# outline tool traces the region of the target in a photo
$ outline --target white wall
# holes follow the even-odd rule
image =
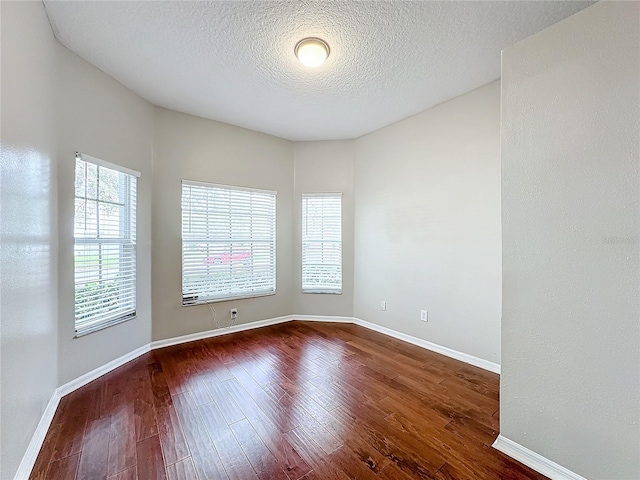
[[[57,108],[57,132],[59,167],[58,171],[59,203],[59,237],[60,241],[59,270],[59,383],[63,384],[106,363],[150,342],[151,338],[151,210],[153,135],[153,107],[113,79],[62,46],[58,44],[56,59],[60,82],[56,90]],[[74,338],[74,278],[73,255],[74,175],[76,150],[141,172],[137,192],[137,318],[78,338]]]
[[[156,107],[155,114],[153,223],[153,300],[154,310],[153,339],[158,340],[215,328],[207,305],[183,307],[181,293],[181,180],[186,179],[277,191],[276,218],[276,246],[277,266],[275,295],[257,298],[214,303],[218,321],[223,325],[230,325],[229,308],[238,307],[238,324],[291,314],[292,256],[293,147],[291,142],[253,131]]]
[[[356,140],[355,185],[355,281],[354,316],[496,363],[500,363],[501,269],[500,223],[499,82],[495,82],[412,117]],[[429,310],[429,322],[420,322],[420,309]],[[387,312],[380,311],[380,301],[387,301]]]
[[[293,225],[293,266],[294,282],[292,295],[293,303],[292,313],[306,315],[318,315],[353,316],[354,220],[353,171],[355,152],[354,141],[298,142],[294,144],[295,180],[293,210],[294,214]],[[330,193],[333,192],[342,192],[342,216],[343,282],[341,295],[327,294],[302,294],[301,237],[302,219],[301,205],[303,193]]]
[[[55,147],[53,86],[55,82],[54,50],[56,45],[41,2],[0,2],[2,52],[0,186],[0,305],[1,329],[0,352],[1,363],[0,452],[0,479],[12,479],[52,392],[57,386],[57,228],[56,205],[56,151]]]
[[[585,477],[596,479],[640,479],[640,247],[639,243],[640,183],[640,4],[633,2],[600,2],[503,51],[502,141],[503,267],[503,300],[501,402],[501,434]]]

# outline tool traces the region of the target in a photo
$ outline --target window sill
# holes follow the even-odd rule
[[[243,295],[231,297],[208,299],[198,300],[193,302],[185,303],[183,299],[182,307],[187,307],[216,303],[232,301],[247,299],[257,298],[276,295],[275,291],[271,292],[247,295]]]
[[[74,338],[82,337],[87,335],[110,327],[131,320],[138,318],[136,312],[133,313],[97,324],[93,326],[80,330],[81,331],[76,330]]]
[[[306,294],[321,294],[338,295],[342,295],[342,291],[340,290],[302,290],[301,293]]]

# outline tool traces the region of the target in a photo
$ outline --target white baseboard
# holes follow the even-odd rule
[[[229,334],[267,326],[293,321],[295,316],[290,315],[241,324],[231,327],[205,331],[151,342],[150,347],[153,350],[166,347],[208,338]]]
[[[585,478],[523,446],[499,434],[492,447],[498,450],[512,458],[553,480],[586,480]]]
[[[355,323],[353,317],[333,316],[325,316],[303,315],[292,315],[292,320],[307,321],[323,322],[332,323]]]
[[[369,322],[354,317],[353,323],[378,332],[432,351],[449,357],[478,367],[500,375],[501,365],[496,363],[440,345],[400,332]]]
[[[106,374],[143,354],[148,352],[151,349],[148,343],[126,354],[111,361],[106,364],[91,371],[63,385],[57,389],[58,395],[62,397],[76,390],[94,380]]]
[[[53,393],[26,451],[14,480],[22,480],[29,477],[60,400],[64,396],[149,351],[157,349],[194,341],[283,323],[296,320],[355,324],[461,361],[500,374],[500,365],[460,352],[369,322],[353,317],[305,315],[289,315],[237,325],[232,327],[206,331],[152,342],[142,346],[57,388]],[[581,480],[583,477],[557,477],[562,478]],[[525,462],[513,456],[520,461]]]
[[[58,389],[56,389],[51,396],[38,424],[19,466],[14,478],[16,480],[21,480],[29,478],[34,465],[52,421],[59,403],[61,397],[58,393]]]

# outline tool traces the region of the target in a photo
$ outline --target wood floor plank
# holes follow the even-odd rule
[[[366,435],[362,434],[358,428],[354,417],[349,412],[342,409],[336,409],[330,412],[322,413],[322,411],[317,411],[316,416],[317,420],[330,432],[344,443],[344,447],[352,453],[352,460],[356,463],[361,463],[369,469],[379,474],[391,461],[391,460],[372,446],[371,442],[367,441]]]
[[[191,458],[187,457],[171,465],[167,466],[167,480],[198,480],[197,474]]]
[[[256,479],[257,477],[247,458],[221,413],[214,402],[212,402],[198,407],[205,426],[213,442],[227,474],[231,480]]]
[[[62,398],[30,477],[37,480],[88,479],[130,480],[185,479],[363,480],[455,479],[460,480],[540,480],[546,478],[490,447],[499,432],[499,376],[356,325],[313,322],[291,322],[158,349],[141,356]]]
[[[345,473],[348,478],[362,480],[376,480],[379,478],[375,471],[370,468],[365,464],[361,462],[353,462],[353,452],[346,447],[342,447],[335,450],[327,457],[327,461],[341,471]]]
[[[136,440],[139,442],[144,439],[158,434],[157,426],[153,404],[154,402],[150,379],[146,370],[146,366],[144,364],[136,378],[132,379],[133,386],[131,391],[134,401],[134,412]]]
[[[321,478],[328,480],[348,480],[349,478],[346,473],[341,470],[337,465],[325,458],[324,453],[320,447],[311,437],[311,436],[302,429],[295,429],[285,434],[285,435],[290,444],[302,455],[305,460],[313,469],[313,473]]]
[[[248,420],[244,419],[230,425],[230,427],[235,436],[257,475],[262,480],[286,480],[288,477],[278,463],[276,459],[257,434]]]
[[[221,381],[210,381],[206,383],[212,397],[229,425],[245,418],[244,415]]]
[[[68,479],[72,480],[76,478],[79,462],[80,454],[75,454],[53,462],[49,466],[47,473],[47,478]]]
[[[80,456],[77,477],[78,480],[93,480],[106,479],[108,471],[108,457],[111,426],[111,417],[103,417],[89,423],[86,428],[82,449]]]
[[[128,469],[136,465],[136,443],[134,411],[133,400],[129,395],[123,394],[118,394],[113,397],[111,404],[111,425],[109,435],[107,477]]]
[[[169,465],[177,462],[189,456],[190,454],[173,404],[164,369],[155,357],[152,362],[148,362],[147,366],[153,394],[153,402],[158,432],[166,464]]]
[[[345,416],[351,416],[354,420],[354,425],[366,436],[366,440],[376,450],[408,474],[420,478],[430,478],[445,462],[441,455],[426,444],[421,436],[409,435],[397,426],[389,423],[374,411],[374,407],[368,404],[363,404],[358,407],[358,411],[350,410],[344,407],[340,407]],[[366,414],[360,417],[361,412]]]
[[[189,456],[190,454],[185,437],[173,404],[156,408],[156,413],[160,440],[166,463],[171,464],[181,460]]]
[[[390,480],[412,480],[413,477],[405,473],[394,463],[389,463],[378,475],[379,479]]]
[[[174,348],[170,347],[154,351],[155,356],[162,366],[165,377],[165,380],[172,396],[183,392],[187,390],[188,378],[188,371],[182,368],[181,365],[183,362],[180,355],[181,349],[179,345]]]
[[[159,408],[172,405],[171,394],[167,381],[167,377],[161,363],[155,360],[147,364],[147,370],[151,386],[154,407]]]
[[[41,480],[47,478],[47,471],[56,451],[55,449],[58,441],[60,432],[62,428],[62,422],[68,411],[67,405],[68,401],[68,396],[62,398],[60,402],[44,441],[32,470],[30,478],[36,480]]]
[[[61,420],[61,426],[57,436],[57,439],[51,461],[55,461],[80,452],[82,448],[82,444],[88,415],[88,400],[89,392],[84,388],[70,394],[64,416]]]
[[[236,380],[231,380],[224,383],[231,394],[259,436],[290,478],[297,478],[309,472],[311,468],[291,445],[283,435],[281,431],[269,418]]]
[[[125,470],[113,475],[108,477],[107,480],[138,480],[137,471],[137,466],[133,466]]]
[[[201,376],[196,374],[189,382],[188,387],[192,395],[193,400],[198,406],[206,404],[212,402],[213,398],[210,393],[205,381]]]
[[[218,454],[213,445],[195,404],[195,400],[190,398],[190,392],[184,392],[173,397],[176,409],[189,449],[194,466],[199,477],[207,479],[229,479]]]
[[[148,437],[137,443],[136,447],[137,463],[137,474],[140,479],[148,479],[161,480],[166,479],[166,474],[165,465],[163,460],[160,442],[158,434],[153,436]]]
[[[288,415],[295,417],[300,428],[304,430],[322,449],[327,454],[329,454],[342,446],[342,442],[333,435],[323,426],[319,423],[317,419],[306,410],[302,402],[298,402],[298,397],[293,398],[286,394],[280,400],[279,405],[284,408]]]

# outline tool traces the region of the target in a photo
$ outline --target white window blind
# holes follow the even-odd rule
[[[276,192],[257,190],[187,181],[182,182],[182,285],[183,305],[191,305],[223,300],[275,294],[276,285]]]
[[[341,293],[342,287],[342,248],[341,225],[341,211],[342,195],[338,194],[303,194],[302,199],[302,291],[308,293]]]
[[[75,325],[76,337],[136,317],[136,193],[138,173],[83,154],[77,154],[75,174],[74,250],[75,294]]]

